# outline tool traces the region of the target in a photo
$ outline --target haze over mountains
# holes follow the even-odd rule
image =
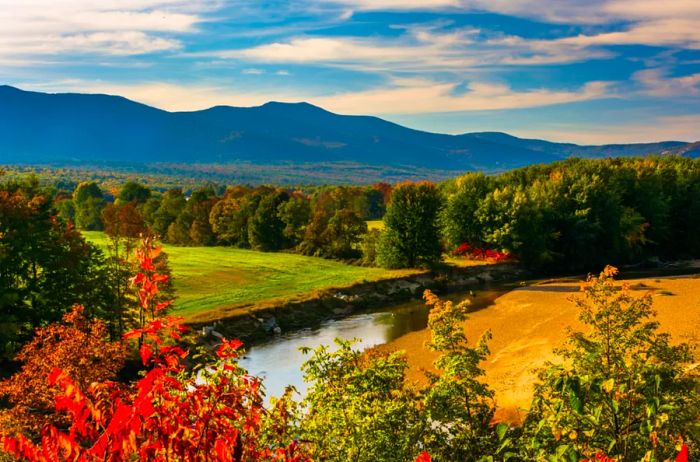
[[[96,94],[50,94],[24,91],[10,86],[0,86],[0,163],[122,162],[129,163],[227,163],[242,161],[258,164],[331,162],[338,161],[371,165],[404,166],[450,170],[497,170],[562,159],[573,156],[586,157],[619,156],[670,153],[698,156],[698,144],[670,141],[657,143],[586,146],[518,138],[499,132],[468,133],[461,135],[436,134],[410,129],[375,117],[338,115],[307,103],[271,103],[249,108],[221,106],[195,112],[169,112],[134,102],[122,97]]]

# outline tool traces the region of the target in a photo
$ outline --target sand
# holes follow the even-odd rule
[[[475,342],[485,330],[491,329],[494,337],[490,343],[491,355],[483,365],[486,372],[486,380],[496,392],[497,419],[517,423],[524,417],[529,406],[536,377],[533,371],[549,360],[558,360],[551,350],[564,344],[568,327],[583,329],[577,320],[577,309],[569,299],[579,294],[579,283],[572,281],[551,281],[544,283],[518,288],[496,299],[493,305],[473,313],[464,325],[470,343]],[[673,342],[687,342],[698,344],[700,337],[700,277],[663,277],[629,280],[634,292],[642,294],[649,290],[653,291],[654,308],[657,313],[662,331],[671,333]],[[436,355],[425,350],[424,345],[429,337],[429,332],[424,330],[411,333],[380,347],[384,350],[405,350],[410,364],[409,381],[424,381],[421,369],[431,369]]]

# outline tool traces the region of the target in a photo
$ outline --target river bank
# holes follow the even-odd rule
[[[285,332],[317,327],[325,321],[342,318],[372,308],[393,306],[413,300],[420,300],[426,288],[442,295],[467,290],[480,291],[492,285],[507,284],[533,277],[531,273],[512,263],[497,263],[465,267],[447,266],[417,274],[388,279],[358,283],[350,286],[316,291],[301,295],[296,299],[270,300],[246,306],[236,306],[229,310],[225,308],[220,309],[221,316],[217,319],[199,319],[195,316],[188,320],[188,324],[196,329],[213,330],[226,336],[239,338],[247,344],[255,344]]]

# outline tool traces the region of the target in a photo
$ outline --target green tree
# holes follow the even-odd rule
[[[308,409],[300,428],[302,439],[310,442],[309,446],[314,460],[371,462],[380,461],[412,461],[420,451],[419,441],[426,424],[417,405],[419,398],[416,392],[405,386],[405,373],[408,366],[403,353],[382,354],[377,352],[364,353],[353,347],[352,341],[336,340],[337,350],[333,351],[323,346],[316,349],[310,359],[303,365],[304,379],[311,385],[302,406]]]
[[[284,232],[284,236],[290,241],[292,245],[296,246],[303,240],[306,228],[309,222],[311,214],[311,207],[309,201],[304,197],[292,197],[291,199],[280,204],[278,208],[278,216],[285,225]]]
[[[493,392],[483,381],[484,372],[480,364],[487,358],[489,351],[487,343],[491,338],[490,330],[483,334],[473,347],[469,346],[462,324],[467,318],[468,300],[456,305],[449,301],[443,301],[427,290],[425,296],[427,305],[431,307],[428,324],[431,334],[431,340],[427,347],[440,354],[434,364],[439,373],[428,373],[430,384],[424,391],[424,405],[428,420],[431,424],[424,441],[430,453],[436,460],[447,461],[455,460],[464,461],[477,461],[495,450],[494,433],[490,426],[495,410],[493,399]]]
[[[287,247],[289,242],[284,233],[286,226],[280,217],[278,211],[279,207],[289,200],[289,194],[283,191],[275,191],[262,197],[253,215],[248,223],[248,231],[249,241],[253,249],[268,251],[273,251],[282,249]]]
[[[77,185],[73,195],[73,199],[75,210],[75,223],[78,228],[86,230],[101,230],[103,226],[101,220],[101,211],[105,204],[103,194],[98,185],[94,182],[84,182]]]
[[[152,214],[152,221],[149,225],[154,233],[161,238],[170,242],[177,243],[168,239],[168,231],[170,226],[175,222],[186,206],[186,199],[181,189],[172,189],[165,192],[161,197],[158,209]]]
[[[151,197],[152,193],[150,189],[139,183],[132,181],[128,181],[121,186],[117,199],[121,204],[126,203],[133,202],[137,204],[143,204]]]
[[[60,320],[65,311],[75,303],[86,303],[91,309],[89,316],[101,315],[111,301],[106,285],[106,271],[103,254],[94,246],[86,242],[74,227],[56,218],[50,193],[40,188],[36,179],[20,183],[12,182],[0,183],[0,356],[9,357],[28,336],[35,327]]]
[[[493,179],[482,173],[469,173],[448,182],[444,188],[446,193],[445,206],[440,215],[442,230],[447,240],[454,248],[464,243],[477,245],[483,241],[482,229],[476,217],[476,213],[479,208],[480,203],[492,188]]]
[[[622,461],[657,461],[671,459],[677,452],[675,447],[680,437],[688,444],[697,446],[700,436],[700,425],[697,418],[700,413],[697,373],[687,367],[693,360],[692,350],[687,344],[671,345],[669,335],[658,332],[659,323],[653,320],[652,297],[650,293],[638,298],[633,297],[624,285],[621,290],[614,282],[615,268],[609,266],[597,277],[590,277],[582,287],[583,296],[574,300],[579,309],[579,320],[589,329],[585,332],[570,331],[566,346],[556,352],[565,360],[565,364],[548,364],[539,374],[541,382],[537,387],[528,429],[532,442],[529,457],[539,457],[544,454],[567,455],[572,460],[582,457],[593,457],[598,451]]]
[[[383,266],[390,267],[413,267],[433,264],[439,261],[441,257],[441,248],[438,221],[438,216],[442,203],[441,195],[437,188],[430,182],[400,184],[394,188],[389,206],[384,219],[385,231],[380,241],[378,256],[378,263]]]

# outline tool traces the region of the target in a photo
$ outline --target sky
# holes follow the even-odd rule
[[[196,110],[218,105],[252,106],[271,101],[307,101],[337,113],[375,115],[413,128],[442,133],[504,131],[519,136],[591,144],[700,139],[700,0],[169,0],[0,0],[0,83],[35,91],[115,94],[171,111]]]

